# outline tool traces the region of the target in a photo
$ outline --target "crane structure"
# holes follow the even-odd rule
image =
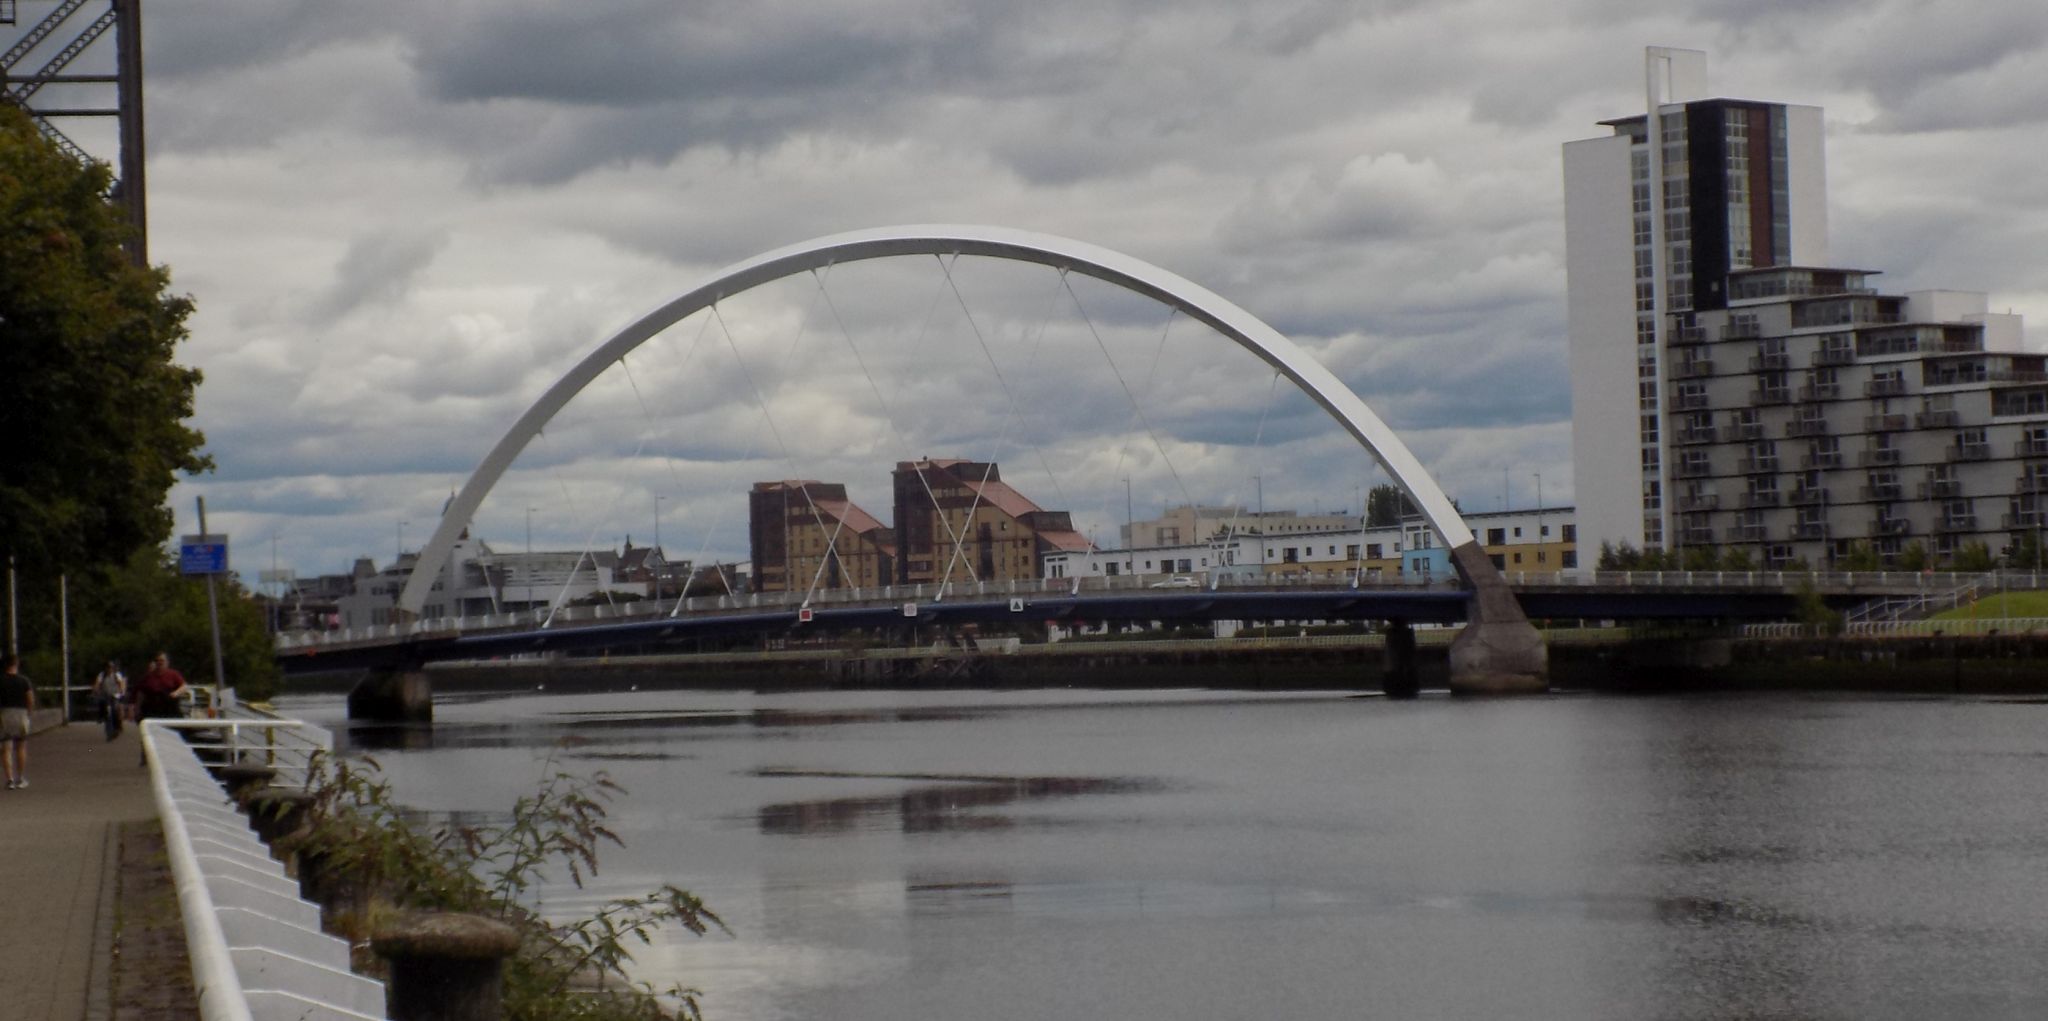
[[[135,230],[127,245],[130,258],[140,266],[148,262],[140,0],[58,0],[48,13],[21,28],[19,0],[0,0],[0,75],[0,99],[19,107],[31,115],[41,133],[61,150],[84,163],[101,160],[58,127],[59,118],[116,117],[118,148],[114,161],[114,182],[108,198],[123,209]],[[70,71],[72,63],[91,53],[86,65],[104,64],[105,48],[93,45],[112,31],[112,69]],[[77,105],[63,105],[63,97],[78,94],[77,86],[92,88],[88,100]],[[90,16],[65,29],[82,10]],[[112,106],[106,104],[107,85],[113,86]]]

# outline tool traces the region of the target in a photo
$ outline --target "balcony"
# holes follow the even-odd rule
[[[2001,528],[2005,530],[2028,528],[2041,528],[2048,523],[2048,513],[2040,510],[2016,510],[2001,516]]]
[[[1752,441],[1764,439],[1764,425],[1760,422],[1738,422],[1723,430],[1724,442],[1731,442]]]
[[[1782,502],[1781,493],[1775,490],[1759,490],[1742,493],[1741,506],[1746,509],[1765,508],[1772,508],[1780,506]]]
[[[1726,531],[1727,542],[1760,542],[1766,540],[1766,526],[1760,523],[1740,524],[1730,526]]]
[[[1792,402],[1792,392],[1789,387],[1774,387],[1755,390],[1749,393],[1749,402],[1752,406],[1786,404]]]
[[[1760,323],[1753,321],[1732,321],[1721,326],[1720,339],[1724,341],[1746,339],[1754,339],[1762,336]]]
[[[1706,330],[1698,326],[1680,326],[1668,334],[1669,343],[1676,345],[1703,344],[1707,342]]]
[[[1880,517],[1871,519],[1869,530],[1870,535],[1879,536],[1904,535],[1911,531],[1911,521],[1901,518]]]
[[[1904,488],[1902,484],[1896,483],[1880,483],[1861,487],[1859,491],[1860,499],[1867,502],[1886,501],[1895,501],[1903,498]]]
[[[1962,491],[1962,485],[1959,479],[1932,479],[1919,485],[1918,490],[1920,499],[1939,498],[1943,499],[1960,497]]]
[[[1825,522],[1800,522],[1794,524],[1791,529],[1791,538],[1795,540],[1826,540],[1829,536],[1829,528]]]
[[[1694,411],[1707,410],[1709,406],[1708,396],[1704,393],[1677,393],[1671,398],[1670,409],[1676,411]]]
[[[1906,394],[1906,384],[1903,377],[1880,377],[1865,382],[1863,394],[1867,397],[1898,396]]]
[[[1804,385],[1798,389],[1798,399],[1802,402],[1837,399],[1841,396],[1840,383],[1821,383]]]
[[[1953,514],[1944,516],[1936,522],[1935,531],[1953,533],[1967,533],[1977,531],[1977,517],[1973,514]]]
[[[1705,460],[1697,461],[1687,461],[1681,460],[1673,468],[1674,477],[1682,479],[1694,479],[1708,477],[1711,473],[1711,464]]]
[[[1867,467],[1876,466],[1894,466],[1900,464],[1902,459],[1902,450],[1898,448],[1878,448],[1863,451],[1859,453],[1858,462],[1859,466]]]
[[[1838,469],[1842,467],[1843,460],[1839,450],[1832,451],[1818,451],[1802,456],[1800,463],[1802,469]]]
[[[1700,378],[1710,376],[1714,373],[1714,362],[1710,359],[1692,359],[1679,362],[1674,368],[1673,373],[1674,378],[1681,379]]]
[[[1960,417],[1958,412],[1952,409],[1928,410],[1917,413],[1914,418],[1916,428],[1924,429],[1937,428],[1954,428],[1960,424]]]
[[[1969,442],[1949,446],[1944,449],[1944,460],[1956,462],[1987,460],[1991,455],[1989,442]]]
[[[1864,416],[1864,431],[1869,432],[1891,432],[1904,430],[1907,426],[1908,416],[1903,413],[1884,413]]]
[[[1779,459],[1774,455],[1763,457],[1745,457],[1738,462],[1738,472],[1742,474],[1760,474],[1775,473],[1779,470]]]
[[[1710,427],[1703,428],[1680,428],[1675,435],[1675,442],[1680,445],[1710,444],[1716,442],[1716,431]]]
[[[1719,506],[1718,493],[1699,493],[1697,494],[1683,495],[1678,499],[1677,506],[1681,512],[1707,512],[1717,510]]]
[[[1829,491],[1823,487],[1799,487],[1793,489],[1788,496],[1788,503],[1795,506],[1826,504],[1829,500]]]
[[[1748,367],[1751,372],[1785,370],[1790,368],[1790,356],[1783,352],[1771,352],[1752,356],[1748,361]]]
[[[1789,437],[1809,437],[1826,435],[1828,431],[1827,421],[1823,418],[1799,418],[1788,422],[1785,429],[1785,435]]]
[[[1715,541],[1713,530],[1709,527],[1703,526],[1693,526],[1678,529],[1679,545],[1692,546],[1712,546]]]
[[[2014,444],[2014,457],[2048,457],[2048,437],[2023,438]]]

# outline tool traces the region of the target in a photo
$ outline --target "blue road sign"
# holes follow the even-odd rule
[[[225,573],[228,569],[228,546],[227,537],[223,535],[187,535],[181,537],[179,562],[181,574],[192,575]]]

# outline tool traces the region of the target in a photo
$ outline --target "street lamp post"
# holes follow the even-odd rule
[[[397,567],[397,561],[402,558],[403,546],[403,533],[405,528],[410,522],[405,519],[400,519],[397,524],[396,531],[396,548],[394,558],[394,567]]]
[[[1540,558],[1545,538],[1543,520],[1543,508],[1541,478],[1541,472],[1533,472],[1535,483],[1537,540]]]
[[[661,520],[661,504],[665,499],[665,495],[655,495],[653,559],[665,562],[665,556],[661,554],[660,524]],[[647,563],[656,600],[665,598],[661,587],[663,570],[661,563]]]

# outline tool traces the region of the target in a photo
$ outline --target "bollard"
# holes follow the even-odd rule
[[[480,915],[452,913],[419,913],[400,916],[379,927],[370,940],[373,950],[388,961],[387,1005],[391,1021],[502,1021],[503,960],[517,950],[520,932],[508,923]]]

